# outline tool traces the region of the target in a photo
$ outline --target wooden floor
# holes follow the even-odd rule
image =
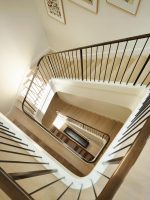
[[[122,126],[123,124],[120,122],[104,117],[88,111],[82,109],[75,106],[69,104],[63,101],[59,98],[58,94],[55,94],[46,112],[42,122],[47,128],[51,128],[51,126],[56,116],[56,111],[58,111],[62,113],[63,115],[72,117],[73,118],[101,131],[107,133],[110,137],[110,142],[111,142],[118,132]]]

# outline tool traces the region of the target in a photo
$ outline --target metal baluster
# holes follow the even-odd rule
[[[145,86],[148,87],[149,87],[150,83],[150,82]]]
[[[45,64],[42,58],[41,62],[41,66],[40,64],[41,68],[41,69],[44,75],[46,82],[47,83],[49,79],[49,76],[47,76],[45,70],[43,69],[45,66]],[[44,66],[44,67],[43,68],[43,66]]]
[[[73,80],[73,75],[71,63],[70,56],[69,52],[68,51],[68,55],[70,68],[72,78]]]
[[[55,67],[58,73],[58,76],[60,79],[61,75],[58,63],[57,64],[56,54],[53,54],[54,64],[55,62]]]
[[[59,65],[61,66],[62,73],[62,77],[65,78],[64,69],[64,65],[62,64],[62,60],[60,59],[60,55],[58,54],[57,53]]]
[[[64,53],[65,55],[65,59],[67,68],[66,72],[67,70],[68,78],[70,79],[69,69],[67,60],[66,53]]]
[[[102,51],[102,55],[100,67],[99,76],[99,80],[97,81],[100,81],[101,72],[103,63],[104,50],[105,46],[103,45]]]
[[[45,63],[46,58],[45,56],[45,60],[43,59],[44,66],[47,72],[48,76],[48,80],[50,80],[51,76],[51,74],[49,72]]]
[[[16,154],[19,155],[23,156],[21,155],[26,156],[39,158],[43,158],[40,156],[32,155],[30,154],[22,153],[14,151],[4,150],[5,149],[0,149],[0,153],[1,152],[12,154]]]
[[[61,78],[63,78],[62,67],[60,63],[58,58],[58,54],[55,55],[57,63],[59,70],[59,71]]]
[[[61,199],[61,198],[67,191],[71,186],[73,183],[73,181],[64,191],[57,199],[57,200]]]
[[[50,60],[49,56],[47,56],[48,59],[50,64],[50,68],[52,72],[52,73],[54,76],[55,79],[57,76],[57,75],[54,69],[53,70],[53,65],[51,59]]]
[[[97,67],[97,57],[98,49],[98,45],[96,48],[96,54],[95,67],[94,80],[94,82],[96,77],[96,73],[97,69],[96,71]]]
[[[17,139],[21,141],[22,139],[17,137],[13,135],[10,135],[0,130],[0,134],[6,135],[7,136]]]
[[[143,118],[145,117],[143,116],[146,116],[149,112],[150,114],[150,110],[147,110],[147,111],[140,115],[136,118],[133,118],[135,119],[131,122],[133,123],[129,125],[128,128],[132,127],[139,121]]]
[[[113,147],[115,148],[119,146],[121,144],[125,142],[136,134],[140,132],[138,131],[134,133],[129,136],[116,145]]]
[[[77,199],[78,200],[80,200],[81,192],[82,192],[83,184],[81,184],[81,185]]]
[[[105,71],[103,83],[105,80],[105,79],[107,71],[108,63],[110,55],[111,45],[110,43],[108,56],[107,58],[106,67],[105,66],[106,70]]]
[[[124,135],[118,140],[118,142],[125,138],[128,134],[129,136],[129,133],[128,133]],[[137,131],[132,134],[136,134],[140,132],[141,130],[141,129]]]
[[[121,66],[124,56],[126,49],[126,48],[128,44],[128,40],[125,45],[125,46],[122,56],[119,66],[117,72],[114,82],[115,83],[117,79],[117,77],[119,73]]]
[[[17,135],[15,133],[6,129],[0,127],[0,132],[3,131],[1,132],[6,132],[12,134],[13,135]]]
[[[0,136],[0,138],[2,138],[6,140],[7,140],[20,144],[27,146],[29,145],[22,142],[17,141],[13,139],[8,138],[3,136]]]
[[[109,156],[119,152],[129,147],[131,148],[131,147],[133,143],[131,143],[115,151],[110,154],[109,155]]]
[[[142,74],[145,68],[150,60],[150,53],[144,64],[137,77],[133,84],[133,85],[137,85],[135,84],[139,81],[138,80]]]
[[[95,198],[96,200],[97,198],[97,196],[95,188],[92,180],[91,181],[91,182],[94,194]]]
[[[2,124],[0,124],[0,129],[1,127],[8,130],[10,129]]]
[[[10,163],[23,164],[37,164],[35,165],[40,164],[46,165],[50,163],[44,162],[32,162],[22,161],[18,161],[14,160],[16,161],[12,160],[14,161],[8,160],[0,160],[0,163]]]
[[[150,74],[150,71],[145,77],[141,84],[139,85],[142,86]]]
[[[84,79],[83,76],[83,58],[82,49],[80,49],[80,55],[81,67],[81,73],[82,81]]]
[[[40,76],[41,74],[42,79],[45,83],[46,84],[47,84],[47,80],[44,79],[46,78],[44,78],[42,73],[40,69],[41,69],[41,65],[38,67],[40,67],[39,70]]]
[[[75,68],[75,64],[73,52],[72,50],[72,57],[74,70],[74,74],[75,76],[74,77],[76,81],[76,73]]]
[[[105,164],[119,164],[122,160],[123,159],[123,156],[112,159],[103,162],[104,166]],[[116,153],[117,151],[113,153]],[[119,151],[119,150],[118,150]],[[110,155],[111,155],[111,154]]]
[[[66,177],[61,177],[63,178],[60,178],[48,184],[44,185],[44,186],[37,189],[30,193],[28,194],[31,195],[32,195],[38,192],[51,185],[58,182]]]
[[[63,67],[64,69],[65,65],[64,59],[62,53],[61,54],[61,55],[63,63]],[[67,76],[66,69],[64,72],[65,76],[63,77],[68,78]]]
[[[35,152],[35,151],[28,148],[26,148],[19,146],[14,145],[3,142],[0,142],[0,144],[4,144],[3,145],[12,147],[21,149],[33,152]]]
[[[24,172],[12,173],[8,173],[8,175],[12,177],[13,180],[20,180],[33,177],[44,175],[54,173],[55,173],[59,170],[53,169],[49,169],[51,170],[40,170],[34,171]]]
[[[149,36],[146,40],[146,41],[141,51],[137,60],[131,73],[126,83],[127,85],[130,80],[130,78],[131,78],[134,71],[139,60],[140,59],[143,52],[147,43],[149,39]]]
[[[133,128],[131,127],[126,130],[128,131],[126,131],[121,135],[127,134],[125,133],[130,133],[131,132],[144,122],[149,118],[149,116],[147,117],[140,122],[134,127]]]
[[[77,63],[78,75],[78,80],[79,78],[79,63],[78,59],[77,50],[76,51],[76,57]]]
[[[122,77],[120,81],[120,85],[123,79],[125,74],[130,62],[132,56],[136,45],[138,41],[138,38],[135,42],[134,46],[131,53],[127,64],[123,73]]]
[[[118,41],[117,46],[114,59],[113,62],[110,74],[109,81],[107,82],[110,82],[111,77],[114,67],[114,63],[115,65],[116,58],[118,51],[119,45],[120,43]]]
[[[96,172],[98,173],[104,177],[108,179],[109,179],[111,178],[102,173],[98,171]]]
[[[85,49],[86,51],[86,82],[87,80],[87,48]]]
[[[52,68],[55,72],[57,79],[59,76],[59,74],[56,66],[55,65],[54,57],[52,53],[49,57],[49,61],[51,61],[53,67]]]

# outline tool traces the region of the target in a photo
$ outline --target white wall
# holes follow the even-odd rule
[[[141,2],[136,16],[132,15],[117,8],[107,3],[106,0],[98,0],[99,4],[98,11],[97,15],[73,3],[69,0],[63,0],[64,4],[64,8],[66,20],[66,25],[59,22],[48,16],[45,8],[44,1],[39,0],[35,0],[39,8],[40,14],[42,18],[47,35],[48,36],[49,44],[52,48],[57,50],[70,48],[77,47],[89,44],[97,43],[110,40],[136,35],[147,33],[150,33],[150,27],[149,23],[150,15],[150,0],[141,0]]]
[[[9,110],[11,106],[15,99],[17,91],[23,77],[24,73],[27,68],[31,66],[31,64],[36,57],[48,48],[48,43],[37,11],[33,0],[0,0],[0,111],[6,114]]]
[[[137,106],[141,100],[141,98],[145,95],[148,90],[138,87],[132,88],[134,87],[119,85],[117,87],[117,84],[113,85],[108,84],[104,83],[90,83],[92,82],[87,83],[80,81],[76,81],[62,80],[56,79],[51,82],[52,84],[52,88],[54,92],[58,92],[59,97],[66,102],[73,105],[84,109],[98,114],[124,123],[130,114]]]

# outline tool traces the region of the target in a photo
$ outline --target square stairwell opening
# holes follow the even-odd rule
[[[46,141],[52,149],[54,158],[55,158],[68,169],[77,175],[84,176],[88,174],[95,166],[103,154],[132,112],[140,102],[146,91],[140,88],[136,88],[106,84],[87,83],[67,80],[53,80],[48,87],[49,89],[45,93],[42,102],[37,105],[40,105],[34,114],[34,118],[43,128],[48,130],[49,141]],[[62,118],[67,118],[64,126],[60,128],[53,122],[57,119],[58,115]],[[76,141],[79,139],[90,143],[86,148],[82,146],[81,142]],[[70,134],[65,132],[69,129]],[[94,138],[92,134],[91,132],[94,132]],[[98,139],[100,135],[102,139]],[[52,86],[55,85],[55,88]]]

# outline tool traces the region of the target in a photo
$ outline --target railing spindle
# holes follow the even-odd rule
[[[57,200],[61,199],[62,196],[66,193],[73,183],[73,181],[63,192],[57,199]]]
[[[82,48],[80,51],[80,59],[81,63],[80,61],[81,65],[81,73],[82,81],[84,79],[83,74],[83,59]]]
[[[128,84],[130,80],[131,76],[132,78],[133,72],[134,72],[138,62],[139,62],[139,61],[144,50],[149,39],[149,36],[146,40],[146,41],[139,55],[137,60],[131,73],[127,81],[126,80],[126,84]]]
[[[106,65],[105,69],[106,67],[105,72],[103,81],[104,83],[105,79],[107,71],[108,64],[110,55],[111,47],[111,43],[109,46],[109,51],[107,59]]]
[[[25,172],[11,173],[7,174],[13,178],[13,180],[20,180],[24,179],[38,176],[45,175],[53,173],[55,173],[59,170],[53,169],[49,170],[41,170],[33,171]]]
[[[98,45],[96,48],[96,54],[95,67],[94,77],[94,81],[95,81],[97,68],[97,57],[98,49]]]
[[[99,77],[98,81],[100,81],[101,74],[103,63],[104,51],[105,46],[103,44],[102,49],[102,54],[100,68],[99,73]]]
[[[66,177],[61,177],[63,178],[60,178],[48,184],[44,185],[44,186],[37,189],[30,193],[28,194],[31,195],[32,195],[38,192],[51,185],[58,182]]]

